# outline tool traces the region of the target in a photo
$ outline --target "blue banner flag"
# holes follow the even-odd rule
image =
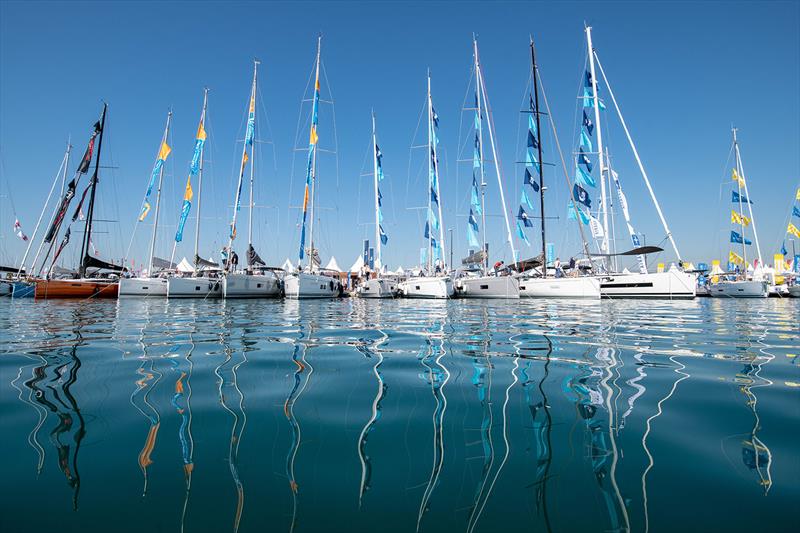
[[[732,231],[731,230],[730,241],[732,243],[750,245],[753,243],[751,241],[747,239],[742,237],[738,232]]]
[[[747,199],[743,194],[741,195],[736,191],[732,191],[732,202],[735,203],[739,203],[740,201],[743,203],[748,203],[753,204],[753,202]]]
[[[523,223],[525,227],[533,227],[533,223],[521,205],[518,212],[517,217],[518,221],[519,220]]]
[[[590,137],[593,133],[594,125],[592,121],[584,109],[583,111],[583,119],[582,124],[586,131]]]
[[[575,181],[583,186],[587,186],[596,187],[596,183],[593,177],[587,172],[579,165],[576,165],[576,170]]]
[[[798,206],[793,206],[792,213],[793,216],[800,217],[800,208],[796,207]]]
[[[586,153],[583,148],[583,146],[580,146],[578,154],[578,163],[583,164],[586,168],[588,172],[591,172],[593,167],[591,161]]]
[[[584,205],[588,208],[591,208],[591,201],[588,192],[579,185],[575,184],[573,188],[573,196],[574,200]]]
[[[517,230],[519,238],[523,241],[530,247],[530,243],[524,231],[523,226],[521,221],[517,221]]]

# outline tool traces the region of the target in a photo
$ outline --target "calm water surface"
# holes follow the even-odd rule
[[[0,529],[4,531],[576,531],[786,531],[797,525],[800,477],[800,301],[785,300],[743,301],[703,299],[691,302],[459,301],[342,301],[174,301],[66,302],[0,301],[0,403],[2,410]]]

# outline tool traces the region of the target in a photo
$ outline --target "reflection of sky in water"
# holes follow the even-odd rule
[[[0,310],[4,351],[0,360],[6,485],[0,522],[7,530],[201,530],[224,531],[417,530],[556,530],[762,529],[764,523],[783,530],[792,524],[789,510],[800,495],[800,467],[795,446],[800,433],[800,368],[797,363],[800,309],[795,300],[762,301],[614,302],[529,301],[507,302],[452,301],[212,302],[125,301],[117,302],[7,302]]]

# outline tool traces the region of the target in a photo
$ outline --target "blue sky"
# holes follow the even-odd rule
[[[157,254],[169,257],[204,89],[210,87],[201,255],[216,255],[226,239],[244,124],[253,58],[260,58],[259,137],[264,141],[257,154],[255,246],[272,265],[297,256],[299,221],[305,154],[292,149],[307,145],[307,129],[294,144],[303,97],[311,73],[317,33],[323,32],[323,99],[333,94],[335,107],[321,106],[320,147],[339,152],[320,156],[320,249],[325,262],[333,253],[344,268],[358,255],[363,238],[372,236],[371,178],[361,175],[370,170],[370,109],[375,110],[386,175],[385,228],[390,240],[383,257],[390,266],[417,264],[423,236],[417,206],[425,204],[424,153],[409,148],[425,139],[414,135],[424,102],[426,68],[432,71],[434,101],[441,119],[444,225],[454,229],[456,260],[465,254],[470,174],[469,153],[458,149],[469,140],[469,114],[461,112],[472,72],[471,35],[478,36],[487,89],[493,111],[509,211],[516,211],[521,181],[522,107],[529,78],[528,35],[534,34],[543,81],[565,156],[574,149],[578,127],[576,98],[586,57],[583,22],[593,25],[595,44],[681,251],[689,261],[709,260],[728,252],[730,126],[737,125],[764,256],[770,257],[779,248],[800,171],[800,6],[795,2],[531,2],[409,2],[243,3],[187,2],[93,3],[3,2],[0,6],[0,160],[3,175],[1,262],[13,262],[25,250],[11,231],[15,212],[30,235],[70,134],[75,146],[72,173],[103,100],[111,104],[102,164],[116,167],[101,173],[99,218],[117,221],[99,223],[95,243],[104,259],[121,257],[127,248],[169,107],[174,116]],[[654,245],[665,237],[610,104],[604,135],[630,201],[634,226]],[[549,235],[562,258],[579,251],[577,230],[565,217],[568,194],[559,166],[546,168]],[[494,175],[490,175],[488,236],[497,257],[509,259]],[[138,263],[144,261],[150,227],[140,226],[130,256]],[[544,128],[545,160],[556,162],[550,128]],[[192,238],[184,238],[176,257],[192,255]],[[530,233],[533,246],[522,255],[536,254],[539,230]],[[628,241],[618,223],[619,248]],[[186,233],[193,236],[194,222],[190,218]]]

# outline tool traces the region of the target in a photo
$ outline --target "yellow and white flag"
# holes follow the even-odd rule
[[[732,174],[732,178],[734,182],[737,182],[740,187],[744,187],[745,185],[744,179],[738,173],[736,169],[733,169]]]
[[[788,225],[787,229],[787,233],[789,233],[793,235],[798,238],[800,238],[800,229],[797,228],[794,224],[790,222]]]
[[[744,262],[744,258],[732,251],[729,254],[729,262],[732,263],[742,265]]]
[[[751,220],[747,217],[735,211],[731,211],[731,222],[735,224],[742,225],[746,227],[750,225]]]

